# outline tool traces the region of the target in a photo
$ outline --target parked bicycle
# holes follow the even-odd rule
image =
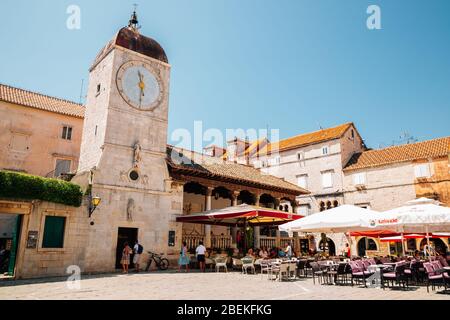
[[[149,257],[145,271],[151,270],[150,269],[151,265],[153,261],[154,261],[156,265],[159,270],[163,271],[167,270],[169,266],[169,262],[168,259],[162,257],[162,255],[159,255],[155,253],[148,251]]]

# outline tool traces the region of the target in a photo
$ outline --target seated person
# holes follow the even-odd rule
[[[286,257],[286,253],[280,248],[279,247],[278,253],[278,257],[282,258]]]
[[[251,257],[255,257],[255,256],[254,252],[252,248],[250,248],[247,253],[247,256]]]
[[[270,252],[270,258],[272,259],[277,257],[278,256],[278,252],[277,248],[272,248]]]
[[[269,253],[267,252],[267,248],[263,247],[263,249],[261,249],[259,253],[259,257],[262,259],[266,259],[269,258]]]
[[[420,252],[419,250],[415,250],[414,256],[414,260],[415,259],[419,261],[421,260]]]

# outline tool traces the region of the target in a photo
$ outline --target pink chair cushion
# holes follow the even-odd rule
[[[391,272],[383,274],[383,277],[388,278],[396,278],[396,274],[394,272]]]

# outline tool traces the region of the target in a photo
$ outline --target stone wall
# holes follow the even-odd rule
[[[23,216],[22,227],[16,264],[16,278],[30,278],[54,276],[61,276],[66,274],[67,267],[74,265],[78,265],[83,271],[85,264],[85,249],[88,244],[87,239],[87,235],[89,231],[89,221],[87,218],[87,212],[81,208],[77,208],[46,202],[36,202],[33,206],[30,214]],[[48,249],[42,248],[45,222],[45,216],[57,216],[66,217],[64,244],[64,248],[60,249]],[[38,240],[36,248],[27,248],[27,239],[29,231],[38,231]]]
[[[370,208],[376,211],[384,211],[404,205],[408,201],[416,199],[416,193],[414,185],[414,168],[412,163],[401,163],[381,167],[371,168],[360,170],[344,171],[345,201],[346,204],[361,205],[370,206]],[[364,190],[358,190],[355,185],[353,179],[354,173],[366,172],[366,185]]]
[[[415,188],[417,197],[437,197],[437,199],[445,205],[450,207],[450,163],[448,157],[441,157],[443,158],[434,159],[431,164],[432,169],[431,172],[432,176],[428,179],[416,180]]]
[[[71,168],[74,172],[77,169],[83,125],[83,119],[45,111],[4,102],[0,101],[0,169],[5,169],[23,171],[35,175],[44,176],[55,171],[56,159],[66,159],[72,161]],[[71,141],[62,139],[62,134],[63,126],[70,126],[73,128]]]

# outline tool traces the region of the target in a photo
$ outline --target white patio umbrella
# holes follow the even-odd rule
[[[372,230],[370,223],[376,219],[379,214],[378,212],[351,205],[345,205],[311,215],[307,217],[285,224],[279,226],[279,230],[291,233],[296,232],[341,233]]]
[[[438,203],[433,200],[422,198],[408,202],[405,206],[384,212],[371,223],[374,229],[389,230],[402,234],[402,239],[404,233],[426,233],[427,243],[429,248],[430,240],[429,232],[446,232],[450,231],[450,208],[437,205]]]
[[[434,204],[420,204],[408,205],[381,213],[376,220],[371,222],[374,229],[389,230],[399,233],[419,233],[442,232],[450,232],[450,208],[436,205]]]

